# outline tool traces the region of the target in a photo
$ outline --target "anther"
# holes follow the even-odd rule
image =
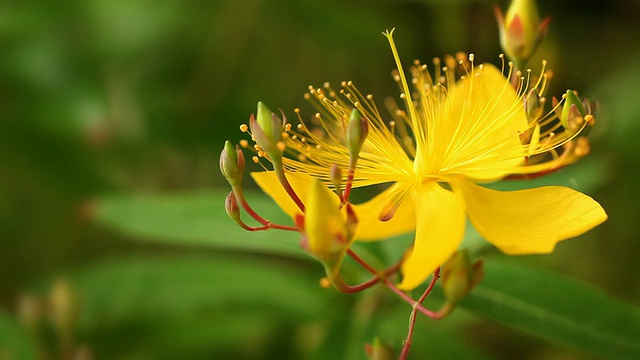
[[[297,127],[298,131],[299,130],[303,129],[303,125],[302,124],[298,124]],[[294,136],[295,138],[295,135]]]
[[[285,125],[285,131],[287,132],[291,130],[291,123],[290,125],[289,123]]]
[[[595,124],[595,117],[593,115],[589,114],[588,114],[586,115],[585,115],[584,119],[590,126],[594,126]]]
[[[253,162],[255,163],[259,163],[259,157],[257,156],[253,156],[252,159]]]
[[[329,82],[325,82],[323,85],[323,86],[325,89],[329,89],[330,88],[330,84]]]
[[[244,148],[247,148],[248,146],[248,141],[245,139],[243,139],[239,141],[240,146]]]
[[[281,141],[276,144],[277,147],[280,151],[284,151],[286,148],[285,143]]]
[[[248,126],[245,124],[241,124],[240,127],[239,126],[241,132],[247,132],[248,130]]]

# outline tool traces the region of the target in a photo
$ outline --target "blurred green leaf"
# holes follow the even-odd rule
[[[486,277],[459,306],[466,309],[555,342],[617,359],[640,359],[640,309],[612,298],[598,290],[589,286],[552,273],[505,261],[492,260],[485,262]]]
[[[329,314],[330,293],[318,285],[318,279],[297,262],[274,262],[251,257],[175,255],[171,257],[148,257],[113,260],[72,274],[69,279],[81,300],[82,317],[80,327],[94,350],[100,354],[110,354],[116,357],[135,358],[138,351],[141,358],[155,354],[163,358],[187,354],[219,354],[226,351],[232,355],[247,352],[236,345],[245,341],[268,344],[276,327],[284,323],[299,325],[325,317]]]
[[[216,191],[155,196],[116,196],[103,198],[98,200],[95,220],[118,231],[136,238],[176,245],[199,245],[222,249],[229,249],[289,256],[299,258],[309,258],[299,245],[299,234],[277,230],[250,232],[243,230],[228,217],[224,209],[224,201],[227,193],[221,189]],[[292,225],[291,220],[266,195],[248,191],[246,195],[252,207],[261,215],[276,223]],[[248,223],[254,222],[243,212],[243,220]]]
[[[100,324],[116,323],[133,319],[169,319],[192,315],[197,311],[216,308],[225,308],[231,311],[258,306],[264,311],[271,312],[279,317],[305,319],[321,316],[326,309],[324,290],[318,286],[318,278],[309,275],[303,267],[292,264],[276,264],[250,258],[214,256],[175,256],[155,258],[135,258],[111,261],[85,270],[71,277],[71,282],[83,299],[83,326],[96,326]]]
[[[0,311],[0,359],[37,359],[35,347],[25,330],[12,319],[4,313]]]

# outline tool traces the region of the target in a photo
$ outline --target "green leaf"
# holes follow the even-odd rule
[[[229,249],[263,253],[284,255],[292,257],[311,259],[299,246],[299,233],[276,230],[249,232],[242,229],[229,218],[224,209],[224,203],[227,192],[222,190],[214,191],[166,195],[130,196],[121,195],[102,198],[98,200],[95,221],[135,238],[175,245],[196,245],[224,249]],[[253,208],[260,214],[275,223],[292,225],[291,219],[287,216],[265,195],[261,193],[247,191],[246,197]],[[251,224],[255,223],[243,212],[243,220]]]
[[[552,273],[509,262],[492,259],[485,263],[485,278],[459,306],[495,320],[558,343],[571,346],[617,359],[640,359],[640,309],[612,298],[591,286],[574,281]]]
[[[5,359],[37,359],[35,346],[27,334],[24,328],[20,326],[12,319],[4,313],[0,311],[0,358]]]
[[[301,319],[318,318],[327,309],[325,290],[318,286],[318,278],[311,276],[305,268],[294,264],[276,264],[249,258],[226,256],[175,256],[171,257],[119,259],[86,269],[70,277],[70,281],[82,300],[82,326],[91,328],[100,325],[117,324],[133,320],[164,319],[169,320],[193,315],[197,311],[225,307],[235,310],[258,307],[279,317]]]

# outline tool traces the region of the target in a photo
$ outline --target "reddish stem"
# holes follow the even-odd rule
[[[257,221],[263,225],[268,226],[271,222],[265,219],[256,213],[249,205],[245,199],[242,188],[238,186],[232,189],[238,203],[240,203],[243,209],[252,217]]]
[[[406,360],[408,356],[411,345],[411,340],[414,332],[417,315],[417,311],[415,305],[410,316],[410,323],[408,332],[407,337],[403,343],[403,347],[399,360]],[[422,295],[417,302],[418,304],[422,304],[426,298],[431,292],[440,276],[440,267],[434,273],[431,280],[430,284]]]
[[[442,318],[442,316],[435,312],[429,310],[425,308],[418,302],[417,302],[405,293],[399,289],[390,281],[386,277],[380,278],[391,290],[395,292],[403,299],[407,302],[415,307],[419,311],[431,318],[436,319]],[[376,270],[374,269],[350,249],[348,251],[349,255],[366,269],[370,272],[375,275],[377,274]],[[423,295],[425,298],[431,291],[436,282],[438,277],[433,277],[432,282],[427,289]],[[397,264],[398,268],[401,262]],[[439,274],[439,269],[437,270],[438,274]]]
[[[340,277],[334,279],[336,286],[341,292],[351,294],[359,292],[367,289],[377,284],[384,279],[390,276],[398,270],[401,264],[401,261],[388,268],[380,273],[378,272],[367,264],[350,249],[348,251],[349,255],[362,265],[366,267],[368,271],[377,276],[363,283],[356,285],[351,286],[344,283]]]
[[[272,161],[276,175],[281,184],[287,193],[296,204],[302,213],[306,212],[305,211],[305,206],[299,197],[295,192],[288,181],[285,175],[284,168],[281,163],[275,162]]]
[[[343,193],[342,199],[342,203],[343,205],[347,203],[349,198],[353,183],[355,173],[355,169],[351,168],[350,168],[348,173],[348,177],[345,185],[345,189]]]
[[[241,205],[242,207],[250,216],[263,225],[264,226],[258,227],[253,227],[246,224],[240,220],[237,222],[239,226],[248,231],[258,231],[270,229],[275,229],[291,231],[298,231],[297,227],[275,224],[257,214],[248,204],[240,187],[237,187],[232,190],[237,200]]]

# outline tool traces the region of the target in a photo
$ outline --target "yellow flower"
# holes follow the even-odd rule
[[[532,88],[542,97],[547,87],[547,76],[544,70],[536,81],[530,74],[523,77],[517,90],[510,83],[511,73],[505,75],[492,65],[475,65],[471,54],[468,59],[445,58],[445,67],[436,58],[434,76],[417,61],[411,69],[414,92],[410,92],[391,33],[386,32],[399,70],[393,75],[400,86],[406,112],[391,105],[393,120],[385,123],[370,95],[363,95],[348,81],[338,95],[327,83],[322,89],[311,88],[306,97],[319,109],[313,120],[318,126],[310,130],[302,121],[296,129],[285,132],[286,152],[290,156],[284,160],[288,180],[302,199],[308,198],[307,190],[313,177],[329,185],[333,183],[330,169],[334,164],[345,170],[349,165],[349,152],[344,143],[345,128],[354,107],[369,121],[369,132],[360,152],[353,183],[354,187],[389,183],[388,188],[367,202],[355,206],[358,223],[355,236],[360,241],[377,240],[415,230],[414,248],[402,265],[403,279],[399,287],[408,290],[417,287],[439,266],[455,253],[463,238],[467,217],[484,238],[508,254],[550,253],[559,241],[579,235],[605,221],[607,216],[601,206],[591,198],[569,188],[553,186],[518,191],[502,192],[476,185],[502,179],[507,176],[545,173],[574,161],[575,139],[594,121],[591,115],[579,114],[585,118],[574,118],[573,127],[564,129],[555,111],[529,120],[522,104]],[[251,174],[258,184],[288,215],[295,216],[300,210],[281,187],[273,172],[259,172]],[[465,73],[456,81],[455,70]]]

